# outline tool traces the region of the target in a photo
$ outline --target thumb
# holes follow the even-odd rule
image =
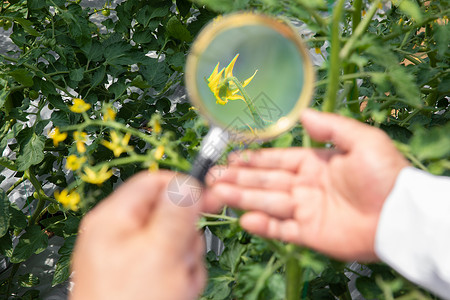
[[[331,142],[336,145],[336,147],[342,150],[347,151],[351,150],[357,143],[361,143],[361,140],[369,138],[374,134],[375,129],[356,120],[338,115],[336,114],[319,112],[311,109],[307,109],[302,112],[300,118],[301,122],[308,133],[313,139],[322,142]]]
[[[172,179],[168,183],[166,187],[162,189],[159,196],[161,199],[155,211],[154,217],[150,225],[155,230],[154,233],[161,236],[161,238],[178,241],[172,245],[180,250],[186,249],[198,235],[196,228],[196,224],[200,211],[200,200],[203,189],[202,185],[192,177],[184,174],[174,174]]]

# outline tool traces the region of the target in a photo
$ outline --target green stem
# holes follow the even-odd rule
[[[249,109],[256,124],[259,128],[263,128],[265,127],[265,123],[264,121],[257,112],[256,107],[255,107],[253,102],[246,92],[244,88],[240,82],[236,77],[232,77],[228,78],[228,80],[233,82],[237,87],[244,98],[246,104]]]
[[[231,221],[235,221],[239,220],[237,218],[225,215],[210,214],[208,213],[202,213],[201,215],[208,218],[213,218],[227,220]]]
[[[6,195],[8,195],[19,185],[24,181],[27,179],[23,176],[18,180],[7,190]]]
[[[18,270],[20,266],[20,263],[14,263],[11,268],[11,272],[8,279],[8,284],[6,294],[7,295],[9,296],[10,294],[12,283],[14,277]]]
[[[339,57],[340,46],[340,42],[339,35],[340,37],[339,27],[342,17],[345,0],[339,0],[336,5],[332,17],[332,21],[330,25],[331,37],[330,39],[331,43],[331,50],[329,62],[329,67],[327,92],[324,100],[323,107],[323,111],[328,112],[334,112],[336,103],[336,96],[339,84],[339,77],[341,69],[341,63]]]
[[[354,100],[358,100],[359,93],[358,88],[357,82],[357,78],[353,78],[351,81],[352,86],[350,91],[347,97],[347,105],[350,110],[353,114],[360,114],[360,108],[359,101],[352,101]],[[361,21],[362,0],[355,0],[353,4],[353,8],[354,10],[352,16],[352,31],[354,34],[356,30]],[[345,74],[352,73],[356,73],[357,69],[356,64],[349,64],[349,65],[344,72]]]
[[[378,9],[378,7],[381,2],[381,0],[375,0],[364,18],[354,31],[352,35],[348,41],[346,43],[342,49],[339,55],[340,59],[346,61],[352,53],[354,45],[361,37],[366,31],[373,17]],[[336,25],[333,26],[337,26],[337,23]]]
[[[301,290],[301,268],[298,260],[293,254],[296,249],[296,245],[290,244],[286,246],[287,250],[290,255],[286,263],[286,300],[297,300],[300,298]]]
[[[47,197],[43,197],[42,195],[46,195],[45,194],[40,183],[36,177],[32,169],[30,167],[29,169],[25,171],[24,176],[25,177],[31,182],[37,193],[38,198],[38,202],[37,206],[29,220],[29,225],[37,224],[39,220],[39,216],[44,208],[46,200]]]

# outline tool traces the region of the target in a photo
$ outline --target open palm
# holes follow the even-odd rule
[[[286,149],[266,149],[235,154],[229,157],[229,168],[219,175],[206,194],[206,202],[218,202],[249,211],[241,219],[241,225],[248,231],[265,237],[278,239],[310,247],[337,258],[347,260],[375,260],[374,241],[378,221],[383,203],[393,187],[398,174],[408,163],[395,148],[389,138],[382,131],[350,119],[331,114],[325,114],[308,110],[302,116],[302,123],[310,135],[316,140],[332,142],[335,147],[331,149],[290,148]]]

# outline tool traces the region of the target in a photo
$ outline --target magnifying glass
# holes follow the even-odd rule
[[[188,96],[192,103],[209,122],[212,127],[203,141],[200,150],[190,174],[203,183],[208,170],[220,158],[230,140],[247,144],[254,141],[266,141],[272,139],[289,130],[296,124],[300,111],[310,105],[313,93],[313,85],[315,76],[309,55],[299,35],[292,26],[282,20],[255,13],[239,13],[217,18],[207,25],[200,33],[194,42],[187,58],[185,78]]]

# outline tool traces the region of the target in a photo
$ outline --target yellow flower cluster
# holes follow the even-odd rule
[[[103,115],[103,120],[106,121],[114,121],[116,116],[116,111],[110,107],[107,107]]]
[[[164,146],[160,145],[156,148],[156,149],[154,153],[154,158],[157,160],[163,159],[162,158],[164,154],[165,149]]]
[[[55,191],[54,195],[56,200],[62,204],[64,208],[69,209],[75,211],[78,209],[78,205],[80,201],[80,195],[75,191],[73,191],[69,192],[69,191],[65,189],[60,192],[59,191]]]
[[[59,144],[59,142],[60,142],[64,141],[67,137],[67,133],[62,133],[60,132],[58,127],[56,127],[49,133],[49,137],[53,139],[53,143],[56,148]]]
[[[75,171],[81,168],[81,167],[86,161],[86,157],[82,157],[80,158],[75,155],[71,155],[67,157],[66,165],[66,169],[73,171]]]
[[[81,175],[81,179],[85,182],[93,184],[100,185],[107,180],[112,176],[112,170],[108,170],[108,166],[103,166],[100,170],[96,172],[90,168],[88,166],[83,169],[85,174]]]
[[[74,132],[73,136],[76,143],[77,150],[79,153],[83,153],[86,152],[86,148],[85,143],[87,140],[87,133],[78,131],[77,131],[75,132]]]
[[[131,135],[128,133],[123,136],[119,135],[116,131],[112,131],[110,134],[111,138],[111,141],[108,141],[104,140],[100,143],[103,145],[112,151],[113,151],[114,155],[114,156],[119,157],[122,153],[132,151],[133,149],[132,147],[128,145]]]
[[[81,113],[85,112],[91,108],[91,105],[87,103],[83,100],[79,98],[74,98],[73,101],[73,106],[69,107],[69,109],[73,112],[77,113]]]

